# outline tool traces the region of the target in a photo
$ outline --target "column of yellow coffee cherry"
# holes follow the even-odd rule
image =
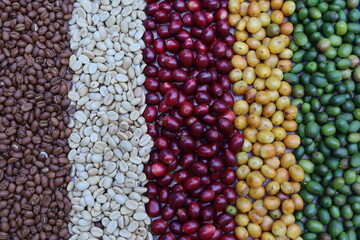
[[[229,76],[233,84],[233,92],[237,99],[233,109],[237,117],[235,121],[236,128],[242,131],[245,141],[242,151],[237,154],[238,167],[237,172],[238,181],[236,187],[238,198],[236,205],[238,212],[235,219],[238,226],[235,230],[236,239],[246,239],[250,237],[263,240],[288,239],[300,239],[301,227],[295,223],[294,211],[302,209],[304,203],[298,193],[300,189],[300,182],[304,177],[304,173],[301,167],[297,165],[295,157],[289,150],[297,148],[300,143],[300,137],[293,133],[297,128],[297,124],[294,120],[297,114],[297,107],[290,105],[291,86],[283,80],[283,73],[290,71],[292,64],[290,60],[293,54],[288,47],[293,27],[291,23],[286,21],[286,17],[291,15],[295,9],[295,3],[291,1],[284,2],[280,0],[271,1],[263,0],[246,2],[242,0],[230,0],[228,6],[230,12],[229,21],[235,32],[236,41],[233,48],[235,55],[232,60],[234,69]]]

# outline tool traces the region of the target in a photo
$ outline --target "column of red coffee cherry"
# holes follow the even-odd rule
[[[68,70],[68,60],[72,53],[69,46],[68,21],[71,17],[74,0],[41,1],[9,0],[1,0],[0,5],[0,239],[22,240],[26,239],[39,240],[60,240],[69,238],[68,226],[71,203],[67,197],[66,187],[70,179],[69,171],[70,167],[67,157],[69,150],[67,139],[71,133],[71,129],[67,128],[69,121],[69,101],[67,94],[71,87],[71,75]]]
[[[233,129],[234,114],[230,109],[235,101],[230,93],[231,83],[227,75],[232,69],[231,60],[233,52],[230,46],[235,40],[228,23],[227,0],[191,0],[157,1],[149,0],[145,11],[148,17],[144,22],[146,30],[143,39],[147,45],[143,52],[144,60],[147,65],[144,71],[147,78],[144,85],[148,92],[146,96],[147,107],[143,115],[148,123],[148,132],[155,141],[155,146],[150,156],[150,161],[144,168],[149,180],[147,195],[150,199],[146,207],[148,215],[153,218],[151,229],[152,235],[159,235],[159,240],[190,240],[194,239],[229,240],[236,239],[231,233],[235,227],[235,222],[227,207],[235,202],[236,194],[231,185],[236,181],[236,175],[233,169],[237,164],[235,155],[242,147],[244,137]]]

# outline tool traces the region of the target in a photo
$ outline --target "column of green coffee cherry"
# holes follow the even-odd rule
[[[295,52],[292,59],[295,64],[290,72],[283,77],[293,85],[293,97],[292,104],[298,106],[299,112],[296,120],[299,125],[298,134],[302,139],[302,144],[296,150],[294,154],[306,173],[300,193],[306,204],[304,209],[296,213],[297,223],[303,227],[302,239],[307,240],[328,240],[332,239],[347,240],[353,240],[360,239],[360,146],[360,69],[359,64],[360,46],[360,13],[357,8],[360,1],[328,0],[324,1],[314,0],[296,1],[297,12],[289,18],[294,25],[293,39],[289,47]]]

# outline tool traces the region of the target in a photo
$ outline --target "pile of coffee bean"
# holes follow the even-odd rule
[[[142,23],[146,16],[143,10],[146,4],[144,0],[98,0],[94,1],[86,0],[79,0],[75,2],[72,17],[69,22],[71,39],[70,44],[74,54],[70,57],[69,66],[74,72],[73,79],[74,85],[69,94],[70,102],[76,109],[68,126],[72,128],[72,133],[69,139],[70,152],[67,157],[73,165],[71,173],[73,181],[68,184],[69,197],[73,205],[71,216],[70,232],[72,236],[70,240],[93,240],[100,239],[104,240],[129,239],[135,240],[152,239],[149,231],[150,219],[145,211],[145,204],[150,200],[145,196],[147,179],[144,170],[144,164],[148,162],[153,142],[147,131],[145,120],[141,115],[146,107],[143,86],[145,78],[142,72],[145,67],[142,52],[145,45],[142,39],[145,29]]]
[[[70,121],[68,114],[74,111],[67,96],[71,86],[72,75],[68,68],[69,58],[72,54],[70,47],[68,31],[74,0],[0,0],[0,7],[0,239],[22,240],[26,239],[39,240],[56,240],[67,239],[71,236],[68,230],[69,215],[72,205],[67,196],[66,188],[70,180],[69,171],[71,167],[67,157],[70,150],[67,140],[71,133],[71,129],[67,127]]]

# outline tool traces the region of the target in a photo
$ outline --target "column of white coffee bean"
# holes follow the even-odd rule
[[[94,240],[102,238],[104,240],[118,240],[128,239],[135,240],[152,239],[148,230],[150,220],[145,211],[145,204],[149,199],[142,195],[147,191],[144,186],[147,182],[146,176],[143,172],[144,164],[148,162],[150,151],[153,145],[151,138],[147,133],[147,127],[142,114],[145,108],[145,97],[142,86],[146,78],[142,73],[145,66],[142,60],[142,50],[145,46],[141,39],[145,30],[141,23],[146,17],[144,11],[145,1],[123,0],[103,0],[99,1],[77,0],[70,24],[71,47],[75,54],[70,58],[70,68],[74,71],[73,88],[69,94],[69,98],[76,109],[69,125],[73,130],[69,140],[71,150],[67,158],[74,164],[71,173],[73,181],[68,185],[69,197],[73,205],[71,213],[71,222],[69,228],[72,235],[71,240]]]

